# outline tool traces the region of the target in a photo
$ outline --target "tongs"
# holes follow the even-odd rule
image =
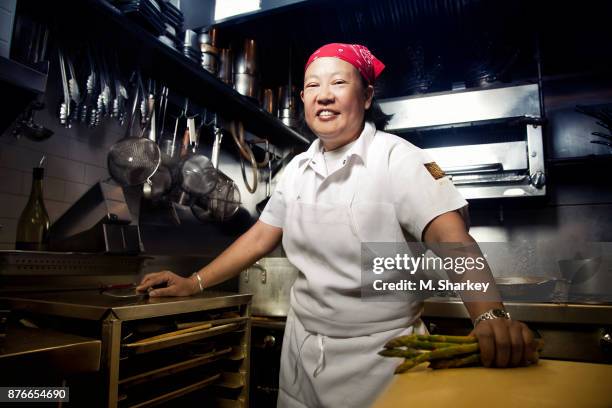
[[[592,132],[591,134],[595,136],[597,136],[605,139],[609,142],[612,142],[612,135],[605,134],[600,132]]]
[[[68,88],[71,101],[70,112],[69,116],[70,122],[76,121],[78,118],[78,113],[79,107],[82,101],[81,93],[79,88],[75,70],[73,62],[69,55],[66,55],[65,58],[68,68],[69,79],[68,80]]]
[[[129,96],[126,88],[122,82],[120,77],[121,73],[118,62],[118,58],[115,53],[113,63],[114,73],[113,71],[115,90],[115,97],[113,100],[111,116],[112,117],[118,120],[119,124],[122,126],[124,125],[126,117],[126,102],[129,98]]]
[[[63,100],[60,105],[60,109],[59,116],[61,125],[70,128],[71,126],[70,122],[71,112],[71,99],[66,69],[66,63],[64,53],[61,47],[58,47],[58,56],[61,75],[62,82],[63,96]]]
[[[104,56],[100,54],[100,93],[98,96],[97,102],[98,118],[96,124],[99,124],[99,119],[105,116],[110,116],[112,109],[111,110],[112,98],[110,84],[109,73]]]
[[[79,119],[81,123],[87,123],[88,127],[93,127],[96,125],[97,113],[97,107],[95,103],[96,97],[95,95],[98,89],[98,75],[96,71],[96,66],[90,49],[88,48],[86,52],[90,71],[86,83],[86,94],[79,113]]]

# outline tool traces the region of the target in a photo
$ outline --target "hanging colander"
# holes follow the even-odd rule
[[[110,150],[107,156],[108,171],[113,179],[123,186],[133,186],[149,182],[151,178],[161,164],[161,153],[157,144],[152,140],[142,137],[136,137],[132,136],[132,132],[135,119],[136,107],[138,106],[139,94],[139,87],[137,86],[135,92],[133,106],[130,121],[124,138],[111,146]]]

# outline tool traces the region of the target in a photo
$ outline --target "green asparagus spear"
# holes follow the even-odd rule
[[[473,343],[477,342],[477,338],[474,336],[462,336],[440,335],[419,335],[415,335],[418,340],[425,341],[437,342],[456,343]]]
[[[379,355],[386,357],[399,357],[410,358],[418,355],[421,354],[418,350],[412,349],[411,348],[403,349],[395,348],[397,349],[385,349],[378,352]]]
[[[401,373],[423,362],[439,359],[446,359],[457,355],[473,353],[479,350],[478,343],[473,343],[469,344],[462,344],[452,347],[444,348],[421,354],[412,358],[407,359],[400,365],[396,368],[395,373]]]
[[[475,336],[454,336],[432,335],[418,335],[414,334],[412,335],[400,336],[390,340],[390,341],[385,344],[385,348],[394,348],[404,346],[410,346],[414,347],[415,342],[440,343],[451,343],[455,344],[464,343],[474,343],[477,341]],[[420,348],[426,348],[425,346]]]
[[[403,341],[401,347],[406,347],[421,350],[434,350],[444,348],[453,347],[457,345],[457,343],[453,343],[431,342],[426,341],[412,340],[408,339]]]
[[[453,359],[437,360],[431,361],[429,367],[433,369],[453,368],[476,364],[480,363],[480,353],[475,353],[467,356]]]

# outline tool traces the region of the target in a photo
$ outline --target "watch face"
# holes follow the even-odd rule
[[[492,313],[495,317],[502,318],[507,318],[508,316],[506,312],[504,310],[500,309],[494,309],[493,308]]]

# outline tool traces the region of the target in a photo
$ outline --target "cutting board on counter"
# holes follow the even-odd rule
[[[497,369],[477,367],[453,369],[431,370],[422,365],[408,372],[395,376],[392,382],[375,403],[372,408],[423,407],[446,407],[459,408],[463,407],[530,408],[555,408],[612,407],[612,365],[571,362],[551,360],[540,360],[537,365],[519,368]]]

